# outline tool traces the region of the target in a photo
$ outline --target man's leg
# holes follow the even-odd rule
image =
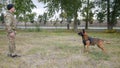
[[[9,35],[8,33],[9,45],[9,54],[12,56],[16,54],[15,51],[16,53],[15,41],[15,33],[10,33]]]

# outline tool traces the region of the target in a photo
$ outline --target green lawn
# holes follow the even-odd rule
[[[91,37],[95,37],[103,39],[110,42],[110,44],[104,44],[107,51],[107,54],[103,54],[101,50],[96,46],[92,46],[90,47],[90,51],[87,55],[87,53],[83,53],[83,46],[81,37],[77,35],[78,34],[70,30],[40,30],[40,32],[37,32],[30,30],[25,31],[21,30],[17,31],[16,42],[17,52],[22,55],[22,57],[16,58],[11,58],[6,56],[8,47],[7,43],[8,41],[5,32],[1,30],[0,33],[0,68],[120,68],[120,33],[110,33],[98,32],[94,32],[88,31],[88,33]]]

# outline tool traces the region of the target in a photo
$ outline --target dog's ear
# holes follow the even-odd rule
[[[85,29],[82,29],[82,32],[85,33]]]

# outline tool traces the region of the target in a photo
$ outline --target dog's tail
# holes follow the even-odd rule
[[[104,43],[109,44],[111,44],[111,42],[104,40],[103,39]]]

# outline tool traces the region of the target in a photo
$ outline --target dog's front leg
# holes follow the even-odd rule
[[[85,52],[89,52],[89,47],[90,43],[89,39],[87,42],[86,40],[86,45],[84,46],[84,50]]]
[[[86,45],[84,45],[84,54],[86,51]]]

